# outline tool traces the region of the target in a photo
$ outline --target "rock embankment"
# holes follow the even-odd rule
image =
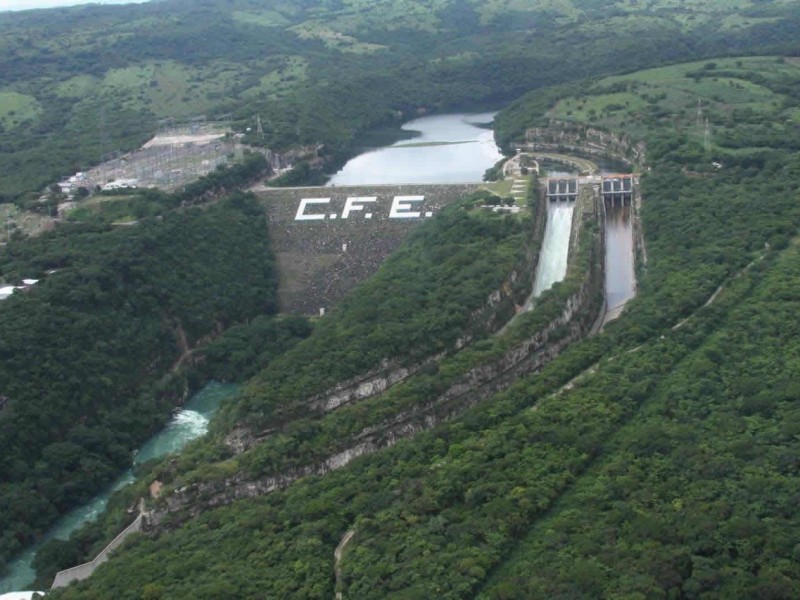
[[[480,186],[470,184],[430,185],[281,188],[259,190],[258,194],[267,213],[269,233],[281,278],[279,289],[279,302],[283,311],[297,314],[318,315],[321,310],[327,310],[359,283],[374,274],[387,257],[397,249],[411,230],[425,220],[427,214],[434,214],[443,207],[465,196]],[[393,200],[399,196],[422,196],[425,200],[413,203],[411,212],[420,212],[420,216],[412,218],[390,218]],[[307,214],[325,217],[311,220],[297,220],[298,209],[302,199],[329,199],[328,203],[308,205]],[[353,210],[344,218],[347,197],[358,198],[375,198],[374,202],[364,203],[363,210]]]
[[[466,348],[474,339],[485,337],[498,331],[521,310],[531,287],[544,227],[544,218],[537,215],[533,223],[525,254],[496,290],[490,293],[481,307],[471,313],[467,327],[450,352],[443,352],[412,364],[404,364],[401,359],[385,360],[376,368],[340,383],[305,400],[302,409],[304,417],[310,414],[320,416],[346,405],[366,400],[381,394],[427,367],[433,366],[451,352]],[[243,425],[237,425],[225,438],[223,444],[234,454],[241,454],[258,444],[278,430],[279,426],[256,432]]]

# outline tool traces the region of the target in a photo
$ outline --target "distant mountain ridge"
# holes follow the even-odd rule
[[[528,90],[577,77],[723,54],[788,52],[800,33],[800,20],[789,1],[758,2],[741,11],[721,2],[685,7],[657,3],[635,8],[623,2],[598,3],[582,1],[520,3],[509,0],[487,3],[475,0],[385,1],[339,1],[166,0],[141,4],[79,7],[7,14],[0,20],[0,199],[10,200],[98,162],[110,152],[134,148],[159,128],[159,120],[204,114],[210,117],[231,114],[235,128],[243,132],[261,114],[265,138],[250,135],[248,142],[275,147],[321,142],[332,155],[349,152],[357,134],[376,126],[394,126],[420,109],[431,110],[504,104]]]

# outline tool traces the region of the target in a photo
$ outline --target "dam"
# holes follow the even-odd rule
[[[443,207],[480,188],[484,172],[502,157],[488,125],[496,113],[462,113],[422,116],[403,124],[402,129],[409,138],[384,147],[371,149],[350,159],[324,187],[275,188],[261,187],[252,190],[258,195],[265,210],[280,277],[278,301],[282,311],[310,315],[322,315],[352,288],[375,272],[382,263],[401,243],[412,229]]]
[[[292,188],[267,188],[256,191],[267,216],[269,231],[280,277],[278,299],[282,311],[310,315],[322,315],[357,284],[372,275],[413,229],[447,205],[478,189],[479,184],[453,184],[449,185],[378,185]]]
[[[282,312],[322,316],[354,287],[374,273],[399,246],[411,230],[449,204],[483,187],[479,183],[455,184],[372,185],[286,188],[262,188],[255,190],[267,215],[269,231],[280,275],[279,302]],[[597,200],[603,204],[606,226],[606,293],[608,310],[620,312],[622,307],[635,293],[632,217],[635,177],[629,174],[566,176],[539,179],[547,212],[545,232],[534,284],[533,298],[563,279],[566,274],[574,204],[583,186],[590,186]]]

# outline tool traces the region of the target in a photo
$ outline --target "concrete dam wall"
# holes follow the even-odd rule
[[[353,287],[374,273],[387,257],[396,249],[411,230],[446,205],[477,189],[476,184],[456,184],[452,185],[425,185],[281,188],[256,190],[267,213],[269,232],[280,275],[279,298],[281,310],[298,314],[317,315],[330,308]]]

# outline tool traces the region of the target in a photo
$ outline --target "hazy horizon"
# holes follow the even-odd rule
[[[114,4],[143,3],[150,0],[0,0],[0,12],[4,12],[37,9],[65,7],[90,4]]]

